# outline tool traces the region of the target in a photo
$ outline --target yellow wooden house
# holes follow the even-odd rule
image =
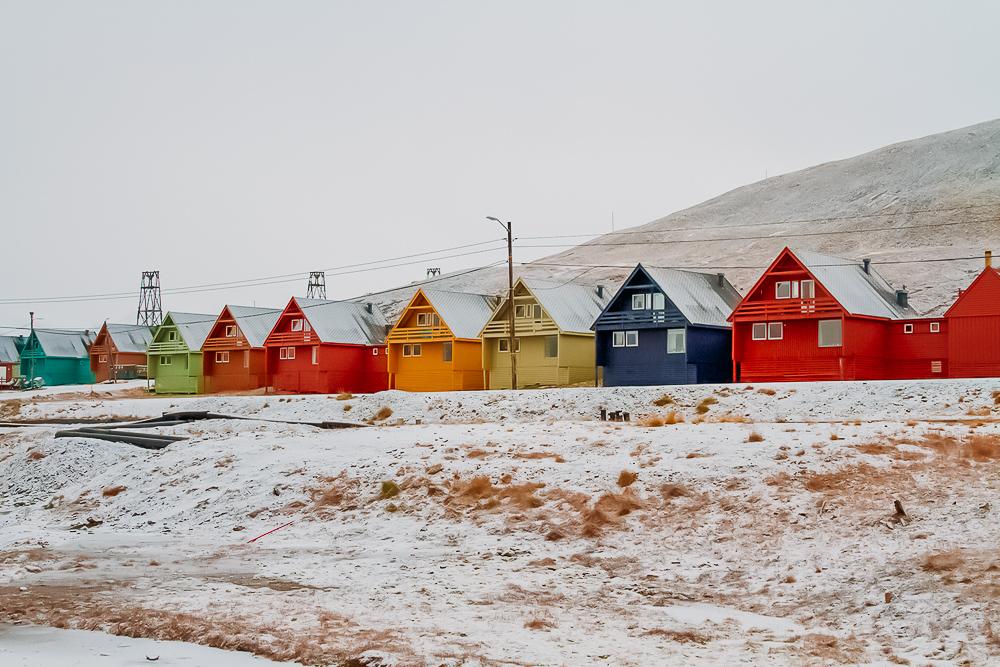
[[[421,392],[483,389],[482,342],[478,334],[490,316],[496,300],[485,295],[436,290],[420,289],[411,300],[387,336],[389,384],[390,389]]]
[[[514,286],[514,348],[518,388],[596,384],[595,341],[591,327],[606,305],[609,296],[604,288],[520,278]],[[510,388],[511,383],[508,299],[504,298],[480,333],[483,343],[482,351],[485,386],[490,389]]]

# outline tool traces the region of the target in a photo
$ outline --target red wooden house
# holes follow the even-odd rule
[[[202,347],[203,361],[204,391],[208,393],[251,390],[267,386],[265,341],[283,311],[274,309],[226,305],[222,311]]]
[[[293,297],[282,312],[264,344],[267,351],[267,368],[271,384],[276,391],[295,393],[369,393],[388,389],[388,378],[385,340],[388,324],[382,312],[373,304],[317,300]]]
[[[956,301],[945,313],[948,335],[949,376],[954,377],[1000,377],[1000,272],[992,266],[992,254],[987,250],[985,260],[985,268],[967,289],[961,291]]]
[[[105,321],[89,351],[90,367],[94,374],[97,382],[140,378],[147,376],[147,349],[153,338],[153,332],[150,327],[125,324],[110,324]]]
[[[922,319],[909,307],[906,290],[895,290],[875,270],[868,259],[859,262],[808,251],[794,251],[785,247],[729,317],[733,324],[734,380],[747,382],[947,377],[947,332],[944,319]]]

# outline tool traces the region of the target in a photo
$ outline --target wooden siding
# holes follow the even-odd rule
[[[202,393],[204,389],[202,355],[200,351],[189,350],[176,326],[168,319],[157,330],[147,352],[147,372],[149,377],[155,380],[154,392],[158,394],[193,394]],[[161,358],[169,358],[169,363],[161,363]],[[176,336],[175,340],[170,340],[171,331]]]
[[[27,339],[20,355],[20,367],[21,373],[30,379],[41,377],[45,386],[54,386],[78,384],[91,384],[95,382],[95,377],[90,368],[90,357],[56,357],[46,355],[32,332]]]
[[[947,312],[949,373],[950,377],[1000,377],[1000,273],[987,267],[959,297],[956,302]]]
[[[95,381],[99,383],[114,379],[119,380],[142,378],[146,377],[147,371],[147,354],[139,352],[121,353],[108,333],[106,323],[97,336],[89,351],[90,368],[95,377]]]
[[[557,337],[557,357],[545,357],[546,335],[519,336],[520,352],[516,355],[518,388],[553,387],[585,384],[594,386],[596,379],[594,336],[562,334],[549,334]],[[484,372],[488,389],[510,389],[509,353],[499,351],[499,338],[490,338],[483,341]]]

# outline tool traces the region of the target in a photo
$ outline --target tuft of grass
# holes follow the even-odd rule
[[[619,475],[617,481],[617,485],[622,488],[625,488],[633,484],[637,479],[638,475],[634,472],[626,470],[622,470]]]
[[[400,489],[397,483],[391,480],[381,482],[379,498],[383,500],[395,497],[399,495]]]
[[[777,393],[776,390],[769,388],[761,388],[757,390],[757,393],[768,396],[773,396]]]
[[[679,413],[675,411],[670,411],[664,419],[664,424],[671,425],[684,422],[684,417]]]
[[[709,410],[711,405],[717,404],[718,400],[711,396],[709,396],[702,400],[696,407],[696,412],[699,414],[706,414]]]
[[[843,439],[836,433],[831,433],[830,438],[828,438],[832,441],[837,441]]]
[[[526,622],[523,626],[527,629],[538,630],[547,630],[556,626],[555,624],[543,618],[535,618]]]
[[[45,453],[38,450],[32,450],[28,453],[27,457],[29,461],[37,461],[42,459],[46,457]]]
[[[349,400],[353,398],[353,394],[349,392],[343,392],[336,395],[336,400],[341,401]]]
[[[644,418],[640,420],[639,424],[647,428],[662,427],[666,422],[665,418],[657,415],[651,415]]]
[[[647,636],[654,636],[663,637],[671,641],[679,643],[700,644],[707,644],[711,639],[707,636],[691,630],[676,630],[660,628],[655,628],[642,633]]]
[[[343,405],[343,410],[345,413],[351,411],[353,407],[352,405],[348,403]]]
[[[127,487],[120,485],[106,487],[102,491],[102,497],[114,497],[125,491]]]
[[[952,551],[939,552],[928,554],[921,560],[920,566],[924,571],[931,572],[943,572],[955,570],[965,562],[962,552],[958,550],[950,550]]]
[[[752,431],[748,437],[747,442],[761,442],[765,439],[763,435],[756,431]]]
[[[393,410],[387,406],[382,406],[384,407],[380,408],[373,418],[374,421],[383,421],[387,419],[392,416]]]
[[[658,398],[653,401],[653,405],[659,407],[663,407],[667,405],[671,405],[675,403],[674,398],[667,394],[664,394]]]

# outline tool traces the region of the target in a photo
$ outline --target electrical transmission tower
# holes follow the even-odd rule
[[[144,326],[159,326],[162,322],[162,304],[159,271],[143,271],[142,276],[139,303],[137,311],[137,325]]]
[[[437,267],[431,267],[426,269],[426,277],[429,278],[441,275],[441,268]]]
[[[325,300],[327,297],[326,292],[325,273],[321,271],[315,271],[310,273],[308,284],[306,298]]]

